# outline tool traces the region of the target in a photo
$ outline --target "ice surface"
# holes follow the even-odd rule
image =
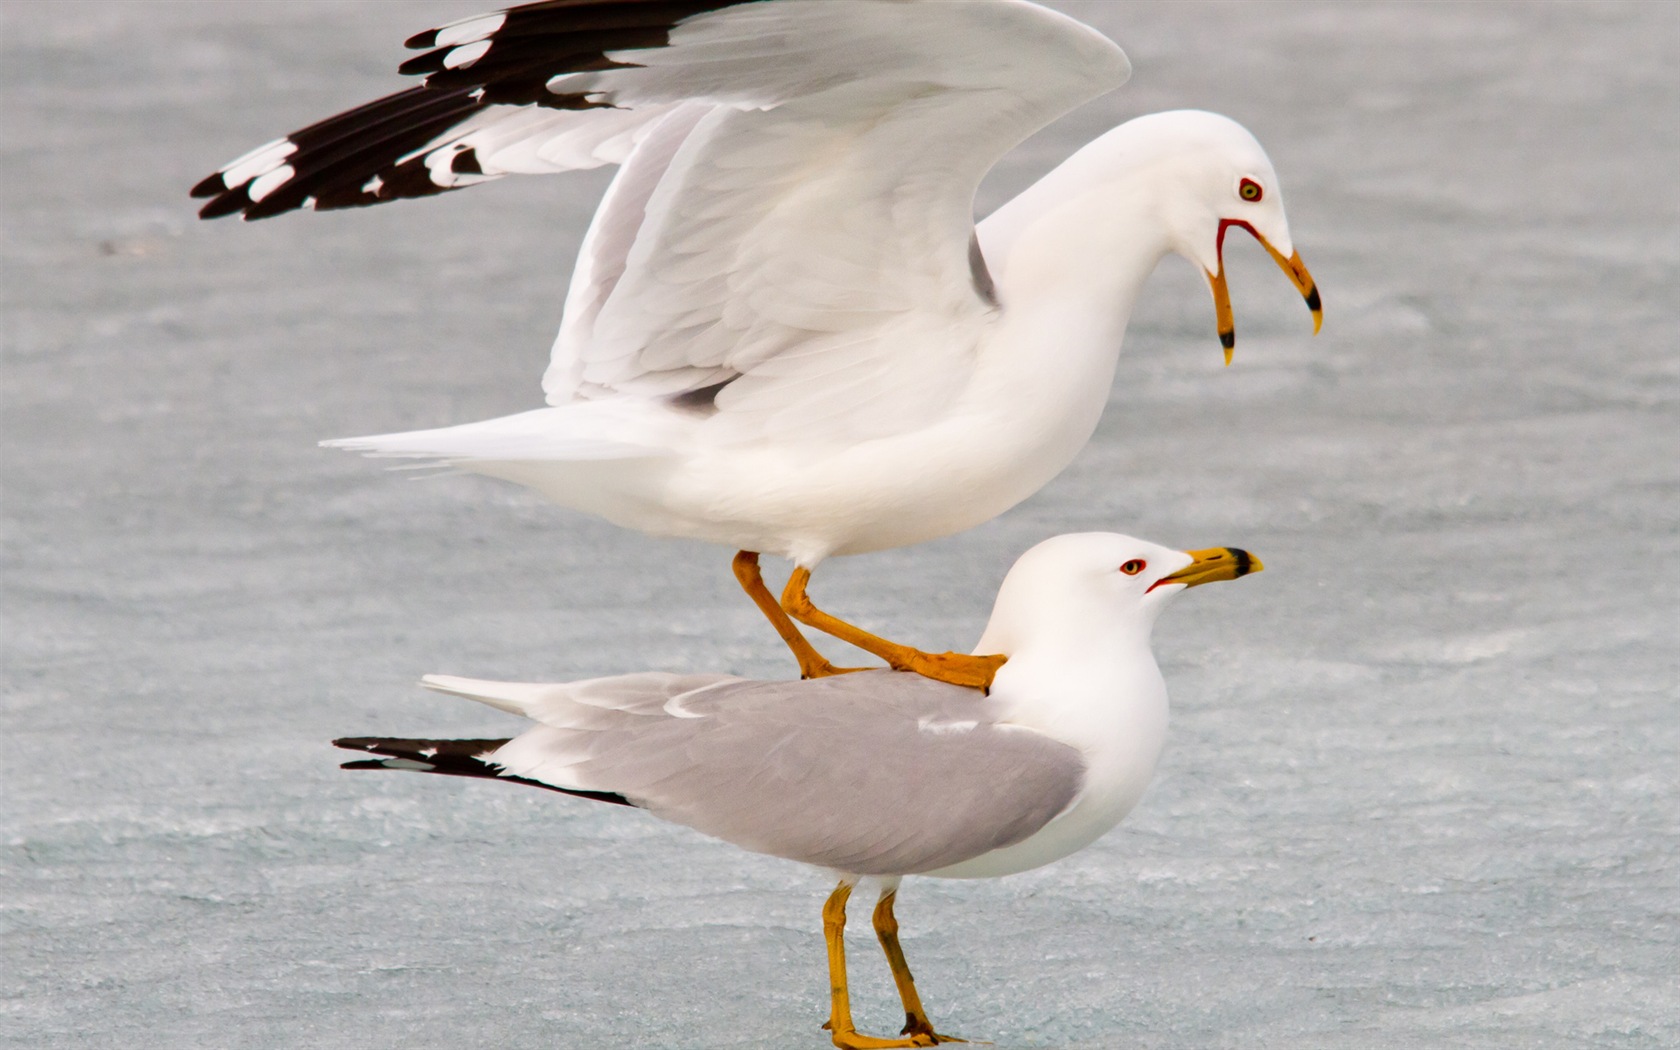
[[[1222,370],[1205,283],[1176,260],[1146,290],[1100,435],[1062,479],[1000,521],[938,544],[829,563],[814,590],[831,608],[929,647],[967,647],[1012,556],[1051,532],[1109,527],[1184,546],[1242,544],[1266,559],[1264,576],[1187,596],[1156,632],[1176,707],[1170,750],[1156,787],[1120,831],[1063,864],[999,882],[907,884],[900,909],[909,956],[939,1027],[1014,1047],[1672,1046],[1680,1043],[1680,602],[1680,369],[1674,312],[1680,277],[1680,21],[1671,5],[1164,5],[1076,6],[1129,49],[1132,85],[1035,139],[987,184],[987,208],[1107,125],[1142,111],[1195,105],[1230,113],[1256,131],[1283,175],[1296,241],[1325,291],[1323,337],[1259,247],[1233,241],[1238,361]],[[432,200],[252,224],[195,222],[186,188],[250,146],[396,87],[404,36],[478,11],[472,3],[10,4],[2,9],[4,298],[4,791],[0,795],[0,1045],[20,1047],[822,1047],[821,878],[631,813],[511,787],[337,770],[336,734],[501,734],[516,721],[412,687],[422,672],[553,679],[652,668],[786,675],[791,663],[730,578],[727,551],[630,535],[474,478],[412,482],[315,440],[470,420],[533,406],[572,254],[604,176],[511,180]],[[898,1011],[880,959],[863,938],[854,953],[862,1027],[890,1031]]]

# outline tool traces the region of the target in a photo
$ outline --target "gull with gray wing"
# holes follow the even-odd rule
[[[988,694],[902,672],[879,670],[800,681],[759,681],[724,675],[646,673],[562,684],[507,683],[428,675],[424,685],[525,716],[538,724],[512,739],[461,741],[347,737],[336,745],[386,757],[349,763],[345,768],[385,768],[502,779],[639,808],[752,851],[811,864],[839,877],[823,912],[832,983],[829,1031],[841,1048],[928,1046],[950,1040],[931,1026],[898,943],[894,903],[903,876],[996,877],[1039,867],[1083,848],[1117,824],[1144,793],[1165,740],[1167,692],[1149,646],[1154,619],[1169,600],[1187,587],[1259,571],[1260,561],[1235,548],[1182,552],[1112,533],[1056,536],[1025,553],[1009,571],[976,651],[1006,655]],[[843,942],[845,904],[858,880],[868,877],[882,886],[873,920],[907,1013],[902,1040],[883,1040],[856,1032],[850,1010]]]

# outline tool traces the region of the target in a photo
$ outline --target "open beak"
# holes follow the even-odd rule
[[[1232,362],[1235,341],[1233,316],[1223,264],[1223,246],[1226,230],[1232,226],[1242,227],[1255,237],[1289,278],[1304,299],[1314,318],[1314,335],[1318,334],[1322,324],[1322,306],[1315,282],[1301,259],[1298,251],[1287,258],[1246,221],[1225,219],[1220,222],[1216,246],[1219,269],[1218,273],[1207,273],[1214,299],[1219,337],[1224,350],[1226,366]]]
[[[1245,551],[1237,548],[1215,548],[1185,552],[1194,560],[1189,566],[1156,581],[1149,589],[1169,584],[1181,584],[1191,587],[1210,582],[1235,579],[1264,570],[1261,561]]]

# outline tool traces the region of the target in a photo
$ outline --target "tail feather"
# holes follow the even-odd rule
[[[407,458],[431,460],[471,470],[476,463],[612,460],[670,456],[687,431],[679,433],[683,423],[693,424],[684,414],[667,411],[662,404],[615,398],[543,408],[492,419],[439,428],[320,441],[321,446],[359,452],[377,458]]]
[[[367,737],[334,739],[333,744],[342,749],[366,752],[389,757],[343,763],[341,769],[392,769],[499,780],[525,784],[583,798],[621,805],[634,806],[626,797],[617,793],[567,788],[507,773],[499,765],[486,760],[510,739],[468,739],[446,740]]]

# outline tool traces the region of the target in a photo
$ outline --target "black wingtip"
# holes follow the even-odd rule
[[[225,190],[222,172],[217,172],[200,181],[190,190],[190,198],[202,198],[215,196]]]
[[[249,222],[273,217],[302,207],[302,202],[293,194],[282,195],[278,193],[259,202],[253,202],[245,208],[243,217]]]
[[[399,75],[411,76],[422,75],[444,70],[442,59],[449,49],[440,49],[405,60],[398,68]],[[409,46],[414,46],[411,39]]]
[[[239,212],[252,203],[246,191],[246,187],[242,186],[235,190],[228,191],[210,201],[198,213],[200,219],[214,219]]]
[[[508,739],[460,739],[452,740],[372,737],[368,738],[339,738],[332,741],[334,747],[388,757],[342,763],[340,769],[409,771],[494,780],[522,784],[590,800],[631,807],[637,805],[627,797],[615,792],[567,788],[508,773],[500,767],[486,762],[484,756],[508,743]]]
[[[433,145],[491,106],[578,110],[615,107],[611,93],[554,93],[547,88],[556,76],[637,66],[629,57],[668,46],[672,29],[700,13],[731,7],[747,0],[541,0],[432,28],[408,37],[404,46],[417,52],[401,64],[403,74],[424,76],[422,84],[317,122],[285,137],[289,151],[275,150],[293,170],[279,184],[263,184],[261,202],[250,200],[248,184],[229,188],[226,168],[193,187],[192,197],[211,199],[199,216],[208,219],[241,212],[251,220],[302,208],[321,210],[370,205],[407,197],[428,196],[459,187],[434,184],[424,163]],[[453,173],[469,184],[500,176],[484,174],[484,157],[464,154],[454,159]],[[384,185],[377,193],[362,190],[375,177]],[[257,181],[278,168],[278,164],[253,176]]]

